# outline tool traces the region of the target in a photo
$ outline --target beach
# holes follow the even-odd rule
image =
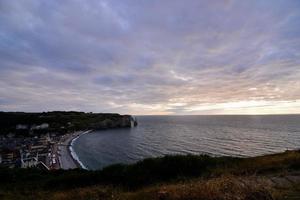
[[[76,154],[73,150],[72,145],[75,140],[82,135],[87,133],[91,131],[79,131],[77,132],[73,132],[75,133],[65,135],[57,145],[58,154],[59,162],[59,167],[62,169],[70,169],[81,168],[86,169],[86,167],[81,163]]]

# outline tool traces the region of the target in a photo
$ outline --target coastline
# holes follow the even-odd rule
[[[78,168],[87,169],[79,159],[72,146],[76,140],[77,139],[82,135],[88,133],[92,131],[90,130],[86,131],[78,131],[68,135],[65,135],[63,139],[62,137],[62,141],[59,142],[58,147],[60,153],[59,154],[59,165],[61,169],[73,169]]]
[[[70,151],[68,151],[70,155],[74,161],[75,163],[78,167],[79,168],[83,169],[88,170],[88,169],[80,160],[78,156],[74,150],[73,147],[74,142],[80,137],[83,135],[88,133],[92,131],[93,130],[87,130],[89,131],[85,131],[81,133],[75,137],[73,137],[69,143],[68,150]]]

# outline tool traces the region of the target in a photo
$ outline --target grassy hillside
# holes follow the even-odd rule
[[[299,187],[295,181],[289,188],[280,189],[270,181],[273,177],[289,176],[298,177],[297,173],[300,171],[300,151],[288,151],[283,153],[251,158],[235,158],[225,157],[215,158],[203,155],[171,156],[166,156],[161,158],[147,159],[131,165],[113,165],[98,171],[71,170],[65,171],[61,170],[57,171],[40,171],[33,169],[0,169],[0,199],[267,199],[280,198],[287,192],[295,192]],[[278,185],[282,181],[278,179]]]

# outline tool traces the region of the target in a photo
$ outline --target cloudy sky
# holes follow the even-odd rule
[[[0,111],[29,111],[74,110],[98,112],[113,112],[133,114],[257,114],[300,113],[300,0],[251,0],[247,1],[233,0],[108,0],[35,0],[0,0]]]

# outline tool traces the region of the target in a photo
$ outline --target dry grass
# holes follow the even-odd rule
[[[159,187],[159,186],[146,189],[136,192],[123,194],[121,199],[128,200],[136,200],[143,199],[148,200],[152,199],[163,200],[266,200],[273,199],[272,194],[272,188],[267,181],[261,180],[258,183],[256,178],[246,177],[242,177],[227,176],[208,180],[201,180],[178,184],[168,185]]]
[[[281,153],[270,155],[260,156],[246,159],[240,162],[235,165],[230,165],[227,167],[218,167],[212,170],[213,174],[216,175],[232,174],[239,175],[246,175],[265,174],[284,173],[289,170],[300,169],[300,150],[296,151],[288,151]]]
[[[56,192],[53,194],[52,194],[50,199],[57,200],[76,200],[97,199],[102,200],[114,199],[115,193],[118,191],[108,187],[107,188],[103,187],[95,187],[97,186],[89,188],[84,188],[73,190],[62,192]]]
[[[234,176],[231,175],[227,176],[223,176],[206,180],[204,179],[196,179],[178,183],[161,184],[159,185],[146,187],[135,191],[127,191],[123,189],[114,187],[94,186],[93,187],[79,188],[69,190],[48,192],[44,191],[36,192],[30,192],[15,194],[10,192],[6,193],[2,197],[0,193],[0,199],[5,199],[9,200],[18,199],[60,200],[266,200],[281,199],[280,197],[285,196],[286,193],[291,191],[280,191],[275,189],[269,179],[255,176]]]
[[[148,187],[140,190],[129,192],[114,188],[96,186],[88,188],[83,188],[60,192],[56,192],[39,196],[40,199],[67,200],[141,200],[269,200],[273,199],[271,186],[267,180],[260,179],[259,181],[254,177],[223,176],[221,177],[208,180],[194,180],[182,183],[167,184]]]

